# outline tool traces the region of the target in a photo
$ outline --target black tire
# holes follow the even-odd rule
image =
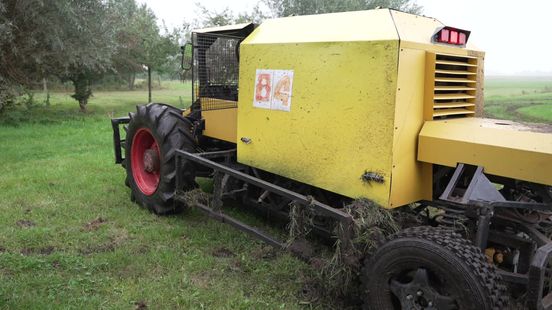
[[[363,289],[364,309],[475,309],[479,310],[492,309],[506,309],[508,300],[506,290],[495,268],[487,262],[480,250],[472,245],[472,243],[450,229],[437,227],[414,227],[402,231],[389,237],[375,252],[372,256],[366,259],[361,274]]]
[[[137,113],[129,113],[130,119],[127,132],[125,151],[125,166],[127,174],[125,182],[131,189],[131,200],[160,215],[177,212],[182,209],[183,205],[175,203],[175,182],[176,178],[175,163],[175,150],[185,150],[193,153],[197,147],[191,133],[192,123],[187,119],[183,117],[180,110],[174,107],[163,104],[151,103],[144,106],[137,106]],[[158,146],[159,158],[157,172],[159,176],[158,184],[154,192],[149,194],[143,192],[134,177],[131,152],[135,135],[142,129],[148,129]],[[184,185],[182,189],[187,190],[196,188],[195,177],[195,170],[192,164],[188,163],[182,177]]]

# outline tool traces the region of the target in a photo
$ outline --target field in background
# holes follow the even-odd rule
[[[50,106],[44,106],[45,94],[36,94],[35,103],[19,107],[0,116],[1,165],[0,190],[0,308],[48,309],[91,308],[141,309],[145,306],[154,309],[167,308],[260,309],[326,308],[336,307],[305,296],[306,285],[314,272],[313,268],[287,254],[275,252],[268,247],[223,224],[209,220],[198,212],[193,210],[177,216],[157,217],[129,202],[129,190],[124,185],[124,170],[113,164],[112,135],[109,117],[125,115],[147,100],[146,91],[121,92],[96,92],[89,104],[89,114],[78,113],[78,104],[66,93],[54,93],[50,99]],[[552,123],[552,79],[491,79],[486,82],[486,114],[495,117]],[[154,101],[184,107],[191,101],[190,83],[167,82],[164,89],[154,91]],[[242,214],[246,221],[257,221]]]
[[[485,82],[485,112],[487,117],[530,122],[539,122],[552,124],[552,77],[488,77]]]

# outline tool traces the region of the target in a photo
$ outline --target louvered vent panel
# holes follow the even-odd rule
[[[435,63],[433,95],[433,119],[472,116],[475,112],[476,89],[477,79],[477,58],[473,57],[441,54],[435,54]]]

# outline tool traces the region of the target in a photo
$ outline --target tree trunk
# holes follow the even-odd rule
[[[46,99],[45,102],[46,106],[50,107],[50,96],[46,77],[43,77],[42,81],[43,85],[43,91],[46,95]]]
[[[92,93],[90,86],[90,81],[88,77],[84,74],[80,74],[71,79],[74,86],[75,94],[71,96],[79,102],[80,112],[87,113],[87,106],[88,100]]]
[[[135,80],[135,73],[133,72],[131,73],[129,73],[128,80],[128,89],[130,90],[134,90]]]
[[[79,101],[80,112],[85,113],[87,112],[87,104],[88,100],[84,99],[80,100]]]
[[[158,84],[160,88],[161,86],[161,79],[159,74],[157,76],[158,80]]]
[[[132,80],[131,82],[132,77],[132,73],[129,73],[127,77],[127,82],[128,90],[132,90]]]
[[[151,103],[152,101],[152,92],[151,75],[151,68],[152,67],[148,66],[148,102]]]

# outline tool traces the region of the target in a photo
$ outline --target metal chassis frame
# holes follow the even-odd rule
[[[345,212],[322,203],[312,198],[274,184],[235,169],[223,164],[211,160],[208,158],[221,157],[225,158],[225,162],[229,164],[229,159],[235,155],[236,149],[231,150],[214,152],[196,153],[191,153],[181,150],[176,150],[176,188],[182,188],[182,182],[181,178],[184,159],[211,169],[215,172],[215,183],[217,178],[222,181],[231,177],[242,181],[246,184],[255,186],[280,196],[290,199],[295,203],[309,209],[316,214],[327,216],[341,223],[344,231],[341,237],[344,246],[350,245],[352,234],[352,227],[353,219],[351,215]],[[224,214],[217,205],[216,200],[213,208],[202,204],[196,205],[199,209],[215,219],[227,223],[268,243],[279,248],[285,248],[285,243],[279,241],[256,228],[252,227],[229,216]],[[214,200],[220,199],[222,193],[216,193],[217,189],[217,184],[215,184],[215,195]]]
[[[487,188],[482,190],[478,196],[471,195],[481,188],[475,188],[480,180],[487,180],[483,173],[483,167],[477,167],[470,183],[463,196],[453,198],[451,195],[464,168],[464,163],[458,165],[445,190],[438,200],[430,201],[422,201],[422,204],[428,205],[443,209],[463,210],[467,213],[471,212],[472,218],[477,218],[477,225],[473,243],[484,251],[489,240],[502,244],[515,244],[519,247],[532,252],[528,244],[522,246],[520,241],[510,236],[496,233],[490,230],[491,222],[513,225],[530,237],[537,247],[532,256],[529,266],[525,266],[528,270],[525,274],[508,272],[497,268],[498,272],[506,282],[526,285],[527,291],[527,306],[531,309],[552,309],[552,291],[545,296],[543,294],[546,269],[552,258],[552,241],[533,226],[516,219],[493,214],[496,208],[516,208],[539,211],[552,211],[552,205],[548,203],[531,203],[512,201],[507,201],[500,195],[499,199],[495,200],[496,194]],[[479,199],[469,199],[474,197],[480,197],[482,192],[490,202]]]

